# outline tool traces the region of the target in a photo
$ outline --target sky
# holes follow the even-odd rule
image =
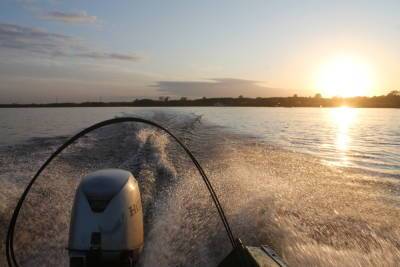
[[[400,88],[400,1],[321,1],[276,0],[252,1],[231,0],[227,1],[204,0],[200,1],[151,1],[29,0],[0,0],[0,103],[26,103],[102,101],[130,101],[136,98],[157,98],[161,96],[197,98],[202,97],[236,97],[240,95],[251,97],[290,96],[294,94],[301,96],[311,96],[321,92],[323,96],[382,95]]]

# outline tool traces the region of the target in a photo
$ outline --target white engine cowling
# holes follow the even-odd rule
[[[142,249],[144,241],[143,226],[143,216],[140,193],[138,183],[131,173],[127,171],[116,169],[107,169],[94,172],[83,178],[77,190],[72,211],[69,236],[69,244],[70,266],[98,266],[112,264],[112,266],[132,266],[133,262],[137,260],[138,256]]]

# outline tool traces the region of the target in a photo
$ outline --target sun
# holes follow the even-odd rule
[[[362,96],[371,95],[374,81],[373,76],[373,72],[370,65],[364,62],[359,59],[347,56],[340,56],[332,59],[321,66],[317,72],[315,82],[315,87],[323,96],[330,97],[338,96],[339,97],[345,97]]]

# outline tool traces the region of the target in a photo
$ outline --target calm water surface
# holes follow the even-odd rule
[[[342,108],[251,108],[229,107],[202,107],[198,108],[187,107],[183,108],[51,108],[29,109],[0,109],[0,146],[6,146],[28,141],[33,138],[70,135],[90,124],[117,116],[129,115],[144,116],[158,112],[179,113],[193,113],[197,115],[203,115],[202,119],[235,132],[252,136],[260,141],[274,144],[283,148],[301,152],[310,153],[319,157],[325,163],[341,166],[361,168],[383,174],[400,175],[400,110],[394,109],[364,109]]]

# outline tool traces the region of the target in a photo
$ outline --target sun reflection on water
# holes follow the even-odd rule
[[[341,163],[345,164],[348,163],[347,152],[352,141],[349,131],[351,127],[354,123],[356,119],[357,115],[357,109],[348,107],[338,107],[340,108],[335,108],[331,110],[331,118],[333,123],[336,128],[336,134],[335,149],[339,152],[339,156],[341,160]]]

